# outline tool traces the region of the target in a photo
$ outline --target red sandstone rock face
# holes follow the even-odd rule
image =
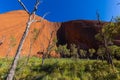
[[[97,40],[95,39],[95,35],[97,34],[100,29],[100,27],[98,27],[98,22],[96,21],[80,20],[78,20],[74,21],[66,22],[62,23],[62,27],[59,29],[57,34],[59,39],[58,39],[60,44],[64,44],[67,43],[69,47],[71,43],[72,44],[75,44],[81,48],[86,49],[90,48],[94,48],[97,49],[99,44]],[[104,23],[101,24],[101,25],[102,26]]]
[[[20,10],[18,11],[14,11],[3,14],[0,14],[0,41],[2,41],[2,37],[5,37],[4,41],[0,44],[0,57],[4,57],[8,51],[9,49],[11,35],[12,36],[16,39],[16,46],[12,48],[9,54],[9,56],[14,56],[18,45],[22,35],[25,29],[28,18],[28,14],[25,13],[27,12]],[[49,22],[49,21],[43,19],[43,21],[41,22],[33,23],[31,26],[30,31],[24,44],[21,55],[27,55],[29,51],[30,47],[30,40],[32,36],[32,32],[34,29],[35,28],[39,30],[40,29],[39,37],[37,39],[34,43],[32,48],[32,52],[31,55],[37,55],[37,52],[45,50],[48,45],[49,40],[51,36],[52,35],[50,35],[53,30],[54,32],[53,38],[54,38],[58,29],[60,24],[58,23]],[[37,19],[41,19],[42,18],[37,16]]]
[[[69,48],[70,44],[75,44],[80,48],[87,49],[91,48],[98,49],[98,48],[101,43],[97,40],[96,41],[95,36],[99,31],[103,25],[107,24],[107,22],[101,22],[101,25],[98,25],[98,21],[82,20],[74,20],[76,21],[71,21],[62,23],[60,28],[59,29],[57,33],[58,37],[59,44],[65,44],[67,43]],[[120,46],[120,34],[116,35],[118,36],[115,36],[114,44]]]
[[[96,40],[94,36],[97,34],[100,28],[99,26],[98,28],[98,22],[96,21],[80,20],[72,21],[61,23],[56,23],[50,22],[46,20],[42,19],[44,20],[41,22],[33,23],[31,26],[30,31],[24,44],[21,55],[27,55],[29,51],[30,47],[30,40],[32,36],[32,32],[34,29],[35,28],[40,29],[39,37],[37,39],[34,43],[32,48],[32,52],[31,55],[36,55],[37,57],[37,53],[41,52],[47,48],[49,41],[49,40],[51,36],[51,32],[54,31],[54,35],[53,35],[52,39],[57,36],[58,40],[58,44],[66,44],[67,42],[68,46],[69,46],[74,43],[75,44],[81,48],[87,49],[89,48],[93,48],[97,49],[99,44],[97,40]],[[5,57],[5,56],[8,51],[10,43],[10,37],[13,36],[15,37],[16,41],[16,45],[11,51],[9,54],[9,56],[14,56],[18,45],[22,35],[25,29],[28,16],[25,11],[14,11],[3,14],[0,14],[0,49],[0,57]],[[115,44],[120,45],[120,36],[118,36],[114,39],[116,39],[114,42]],[[54,51],[50,54],[57,56]],[[41,19],[41,17],[37,16],[37,19]],[[106,23],[102,23],[101,26],[105,24]],[[38,56],[40,56],[39,54]]]

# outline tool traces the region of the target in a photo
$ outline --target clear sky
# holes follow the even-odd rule
[[[73,20],[79,19],[79,20],[83,19],[92,20],[96,20],[96,11],[98,11],[100,15],[102,20],[107,21],[109,21],[110,20],[112,16],[119,16],[120,14],[120,5],[117,5],[118,2],[120,2],[120,0],[41,0],[42,2],[39,7],[39,9],[37,13],[40,17],[41,16],[47,12],[49,12],[49,15],[47,15],[46,19],[52,21],[57,21],[57,22]],[[3,13],[14,10],[21,10],[22,8],[18,2],[17,0],[0,0],[0,13]],[[22,0],[27,6],[27,8],[31,11],[34,5],[35,1],[36,0]]]

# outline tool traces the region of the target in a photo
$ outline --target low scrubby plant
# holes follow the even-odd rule
[[[35,57],[31,57],[29,61],[28,65],[24,66],[20,66],[22,65],[25,58],[21,58],[18,66],[16,70],[16,74],[15,75],[14,80],[119,80],[120,78],[120,62],[115,60],[114,63],[115,64],[114,69],[112,65],[108,65],[106,61],[94,60],[87,60],[77,59],[77,61],[76,61],[72,59],[66,59],[68,58],[60,59],[46,59],[46,60],[43,66],[41,66],[41,59]],[[11,64],[12,59],[9,61],[8,61],[4,59],[0,59],[0,80],[4,80],[7,74],[8,68],[10,67],[9,64]]]
[[[59,45],[56,50],[57,53],[60,53],[61,57],[65,58],[70,56],[70,49],[67,48],[67,44],[65,45]]]

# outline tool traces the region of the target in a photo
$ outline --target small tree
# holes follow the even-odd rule
[[[96,52],[95,49],[94,50],[93,48],[88,50],[89,52],[89,57],[92,57],[95,52]]]
[[[59,45],[56,50],[57,53],[60,53],[61,56],[65,58],[70,56],[70,51],[71,50],[67,49],[67,44],[65,45]]]
[[[113,58],[118,59],[120,59],[120,46],[114,45],[110,46],[109,47],[110,51]]]
[[[112,34],[111,36],[109,29],[110,30],[109,28],[111,28],[109,27],[113,25],[111,24],[112,25],[108,24],[106,25],[101,29],[100,34],[99,32],[96,36],[97,39],[103,43],[103,47],[105,48],[105,53],[107,57],[108,58],[106,58],[108,63],[111,64],[113,64],[111,54],[108,48],[109,42],[111,42],[111,38]]]
[[[96,36],[97,39],[103,43],[103,47],[105,48],[105,53],[107,58],[106,58],[108,63],[111,64],[113,64],[112,59],[111,53],[109,48],[108,47],[112,45],[113,45],[114,36],[118,34],[119,30],[119,26],[115,23],[111,23],[113,22],[106,24]]]
[[[86,51],[82,49],[79,50],[80,56],[81,58],[85,58],[86,57],[87,51]]]
[[[113,38],[118,32],[119,30],[120,32],[120,28],[118,24],[117,25],[118,21],[117,23],[110,22],[105,25],[102,27],[101,24],[102,26],[101,22],[99,18],[100,18],[100,16],[97,12],[98,23],[98,27],[100,27],[101,28],[98,34],[94,37],[97,37],[95,38],[102,42],[103,46],[105,49],[106,61],[107,59],[108,64],[114,65],[113,64],[113,63],[110,51],[108,47],[108,46],[113,44],[113,39],[115,38]],[[112,20],[111,19],[111,21],[112,21]]]
[[[70,47],[70,56],[76,58],[78,58],[78,50],[75,44],[71,44]]]
[[[97,56],[98,54],[97,60],[98,58],[102,59],[102,62],[105,58],[105,48],[103,47],[99,47],[99,49],[97,51]]]

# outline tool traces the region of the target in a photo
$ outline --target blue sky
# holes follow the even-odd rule
[[[73,20],[79,19],[79,20],[83,19],[92,20],[96,20],[96,11],[98,11],[100,15],[102,20],[104,21],[108,21],[110,20],[112,16],[119,16],[120,14],[120,5],[117,5],[118,2],[120,2],[119,0],[41,0],[42,2],[39,7],[39,9],[37,13],[40,17],[41,16],[47,12],[49,12],[49,15],[47,15],[46,19],[52,21],[56,22],[57,20],[57,22]],[[17,0],[0,0],[0,13],[3,13],[8,12],[14,10],[21,10],[22,8],[18,2]],[[29,10],[31,11],[33,8],[35,1],[36,0],[22,0],[26,5]]]

